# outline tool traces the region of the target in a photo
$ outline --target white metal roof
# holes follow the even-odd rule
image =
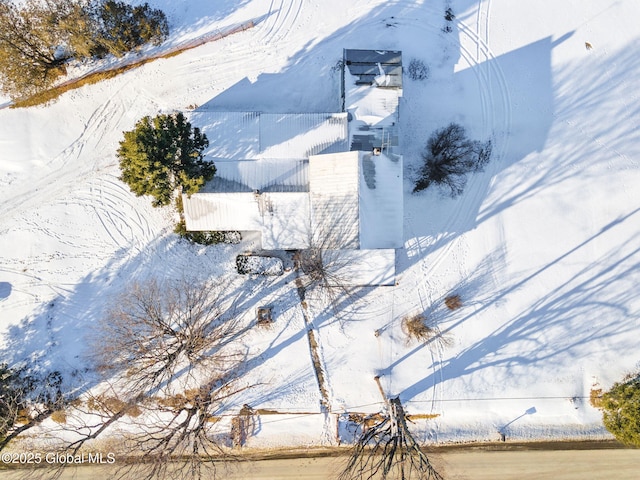
[[[263,249],[300,249],[308,247],[310,238],[309,225],[310,210],[309,203],[309,194],[305,192],[278,192],[257,194],[241,192],[232,193],[199,193],[189,196],[183,195],[184,215],[187,229],[191,231],[261,231]]]
[[[311,204],[311,213],[314,237],[323,243],[322,248],[358,248],[359,244],[358,238],[359,232],[358,222],[359,152],[342,152],[339,153],[311,156],[309,160],[309,169]]]
[[[222,158],[237,160],[257,158],[260,152],[259,137],[259,112],[220,112],[197,111],[189,113],[189,120],[194,127],[199,127],[209,140],[209,146],[204,152],[205,157]]]
[[[261,113],[260,118],[260,157],[265,158],[302,158],[306,159],[311,155],[336,152],[348,150],[348,130],[346,113],[280,114],[271,114]]]
[[[255,191],[286,192],[309,191],[308,160],[268,159],[260,159],[258,160],[224,161],[215,161],[216,173],[213,179],[200,192],[251,192]]]
[[[307,159],[310,155],[349,150],[347,114],[343,112],[337,113],[301,113],[297,114],[285,113],[280,114],[253,112],[228,112],[196,111],[190,113],[189,118],[192,125],[201,129],[206,135],[209,141],[209,148],[203,153],[212,159],[241,160],[262,158],[269,159],[281,158],[286,159]]]
[[[396,156],[390,157],[384,154],[377,155],[361,152],[360,156],[359,199],[359,234],[360,248],[365,249],[392,248],[401,248],[403,244],[403,180],[402,176],[403,164],[402,157]]]

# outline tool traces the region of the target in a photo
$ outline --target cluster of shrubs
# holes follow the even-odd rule
[[[187,231],[185,223],[182,219],[175,227],[174,232],[190,242],[203,245],[211,245],[223,243],[230,244],[237,244],[241,242],[242,238],[241,233],[237,231]]]

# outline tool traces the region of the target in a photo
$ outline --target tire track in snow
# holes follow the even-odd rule
[[[498,60],[489,47],[490,0],[479,0],[478,5],[476,23],[477,32],[461,21],[456,21],[460,34],[465,37],[456,42],[461,57],[465,60],[476,79],[481,118],[486,135],[493,135],[494,159],[487,168],[489,174],[498,171],[498,162],[504,155],[508,146],[508,136],[511,126],[511,101],[506,80]],[[447,241],[444,233],[446,243],[427,260],[420,260],[421,279],[416,284],[417,292],[424,312],[434,300],[429,293],[430,273],[437,270],[446,262],[462,266],[468,249],[463,235],[459,235]],[[441,368],[444,353],[442,345],[437,344],[431,349],[434,386],[431,402],[432,414],[443,410],[441,401],[443,393],[441,386],[445,377]],[[446,225],[458,225],[467,211],[474,211],[472,207],[482,201],[483,191],[477,190],[461,198],[462,202],[456,209],[443,228],[443,232],[455,231],[455,227],[450,229]],[[435,30],[440,28],[427,22],[404,20],[400,23],[410,24],[417,29]],[[408,218],[407,222],[410,238],[417,238],[412,227],[413,218]],[[413,248],[417,249],[418,257],[424,258],[424,249],[417,240]],[[475,52],[466,46],[464,40],[469,40],[475,44]],[[496,104],[494,89],[499,90],[498,104]],[[460,274],[464,277],[468,274],[461,270]],[[498,233],[503,239],[503,230]],[[440,236],[434,243],[442,241]],[[425,300],[430,303],[425,305]]]
[[[276,0],[272,0],[267,13],[267,18],[264,23],[258,25],[263,32],[259,40],[263,45],[278,44],[286,38],[292,30],[300,27],[296,25],[305,0],[278,0],[278,5],[274,6]]]
[[[508,133],[511,127],[511,102],[508,88],[503,71],[499,66],[499,62],[488,46],[487,42],[463,22],[457,22],[461,33],[477,45],[478,52],[474,52],[465,46],[462,40],[455,45],[459,47],[461,57],[466,61],[477,82],[481,117],[488,134],[493,134],[494,154],[494,159],[487,167],[486,172],[490,174],[499,171],[498,162],[504,155],[508,146]],[[482,201],[481,197],[485,193],[476,189],[473,195],[466,195],[460,198],[461,203],[448,220],[447,224],[452,226],[460,223],[461,218],[466,212],[473,211],[472,207]],[[428,268],[424,265],[425,275],[430,270],[434,270],[447,260],[453,248],[457,247],[458,239],[454,239],[441,248],[436,256],[431,258]],[[478,13],[478,19],[482,16],[486,17],[485,24],[489,24],[490,13],[487,9],[490,3],[480,0],[478,8],[485,8],[484,13]],[[420,22],[405,21],[401,23],[408,23],[417,28],[428,29],[440,29],[438,27]],[[497,110],[492,86],[495,82],[500,92],[499,107]],[[442,231],[448,231],[446,224]],[[488,26],[483,30],[488,34]]]
[[[55,170],[32,183],[29,189],[13,196],[11,201],[0,206],[0,219],[5,220],[37,207],[45,201],[67,196],[69,191],[75,186],[83,183],[95,174],[96,163],[91,164],[84,161],[82,154],[88,142],[95,139],[94,151],[97,151],[104,138],[106,133],[114,130],[126,111],[124,103],[114,104],[112,100],[116,93],[94,111],[85,125],[81,133],[58,155],[48,164],[56,169]]]

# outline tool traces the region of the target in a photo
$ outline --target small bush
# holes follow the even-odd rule
[[[411,59],[407,71],[408,75],[411,80],[420,81],[428,79],[430,75],[430,70],[428,66],[422,61],[418,59]]]
[[[238,255],[236,258],[236,267],[237,273],[242,274],[247,274],[251,273],[249,266],[248,257],[244,255]]]
[[[462,307],[462,301],[460,297],[460,295],[456,294],[455,295],[451,295],[446,297],[445,300],[445,304],[449,310],[456,310]]]
[[[184,220],[183,220],[178,223],[174,229],[174,233],[176,233],[190,242],[205,245],[211,245],[223,243],[230,244],[237,244],[241,242],[242,236],[240,232],[236,231],[208,231],[200,232],[187,230]]]
[[[51,419],[55,422],[59,424],[65,424],[67,420],[67,416],[65,411],[63,410],[56,410],[58,411],[54,411],[51,415]]]
[[[451,7],[449,7],[445,10],[445,14],[444,17],[447,22],[452,22],[455,18],[455,16]]]
[[[595,408],[602,408],[602,398],[603,390],[600,388],[595,388],[595,385],[590,391],[590,405],[594,407]]]
[[[415,339],[423,342],[432,338],[436,335],[436,331],[432,328],[426,325],[426,316],[419,314],[418,315],[408,316],[402,320],[402,328],[406,335],[411,339]]]
[[[236,268],[238,273],[243,275],[250,274],[273,276],[278,276],[283,274],[284,268],[282,260],[276,257],[263,256],[257,255],[238,255],[236,258]]]

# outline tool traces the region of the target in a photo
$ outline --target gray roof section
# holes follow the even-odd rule
[[[389,88],[402,88],[402,55],[400,51],[358,50],[344,49],[344,64],[348,68],[351,75],[357,77],[356,84],[365,85],[373,85],[377,79],[383,72],[387,83],[383,86]]]
[[[346,64],[375,64],[380,63],[388,65],[395,65],[402,66],[402,56],[401,51],[383,50],[371,50],[349,49],[345,49],[344,54],[344,59]]]

